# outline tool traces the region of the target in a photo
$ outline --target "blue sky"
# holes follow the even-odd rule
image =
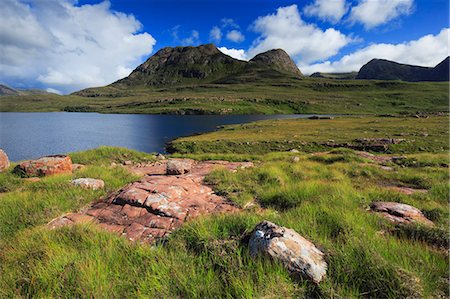
[[[304,74],[309,74],[316,71],[333,72],[357,71],[363,64],[373,58],[383,58],[411,64],[434,66],[448,55],[449,25],[449,13],[448,0],[323,0],[293,1],[254,0],[240,1],[211,1],[165,0],[146,1],[132,0],[88,1],[60,0],[3,0],[0,17],[4,26],[0,26],[0,82],[19,88],[43,88],[55,92],[66,93],[87,87],[108,84],[125,76],[157,50],[166,46],[195,45],[213,42],[225,53],[233,57],[246,60],[258,53],[274,48],[283,48],[289,53]]]

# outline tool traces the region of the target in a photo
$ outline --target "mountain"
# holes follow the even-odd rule
[[[312,74],[311,73],[310,77],[315,78],[337,79],[339,80],[343,79],[347,80],[348,79],[355,79],[359,72],[336,73],[331,73],[317,72]]]
[[[363,66],[358,73],[356,79],[367,79],[390,80],[400,80],[413,82],[424,81],[449,81],[449,59],[448,57],[433,68],[431,67],[426,67],[403,64],[383,59],[373,59]]]
[[[300,70],[290,57],[284,50],[280,49],[274,49],[269,51],[259,54],[250,60],[250,63],[254,63],[263,67],[271,68],[279,71],[283,73],[290,74],[300,77],[303,75]]]
[[[0,85],[0,96],[7,95],[19,95],[21,94],[20,91],[14,89],[5,85],[1,84]]]
[[[190,46],[186,47],[167,47],[160,50],[143,63],[136,68],[129,76],[111,84],[114,87],[139,86],[159,86],[188,83],[232,83],[232,81],[237,79],[243,81],[272,76],[291,77],[301,78],[302,74],[298,68],[286,52],[280,49],[273,50],[259,54],[248,62],[235,59],[221,52],[212,43],[195,47]]]

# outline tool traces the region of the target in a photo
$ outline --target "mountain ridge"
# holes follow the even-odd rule
[[[373,59],[361,67],[355,79],[361,79],[392,80],[399,80],[411,82],[430,81],[449,81],[449,57],[447,57],[434,67],[427,67],[414,65],[404,64],[384,59]]]

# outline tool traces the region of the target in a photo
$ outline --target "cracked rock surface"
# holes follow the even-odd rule
[[[204,177],[216,167],[224,167],[232,172],[240,168],[251,167],[253,163],[243,162],[207,161],[200,162],[184,159],[176,159],[176,164],[190,164],[190,172],[177,175],[166,175],[167,165],[171,160],[152,163],[144,167],[139,167],[139,173],[146,173],[146,176],[139,180],[126,186],[103,200],[97,202],[80,212],[68,214],[51,221],[48,225],[51,229],[76,223],[90,222],[96,224],[100,227],[123,236],[132,241],[151,243],[166,236],[189,220],[205,214],[224,212],[233,212],[239,209],[226,199],[215,194],[211,188],[203,183]],[[130,171],[134,171],[131,167]]]

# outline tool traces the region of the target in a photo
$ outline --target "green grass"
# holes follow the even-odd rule
[[[400,143],[389,146],[387,153],[395,153],[442,152],[448,150],[449,138],[448,117],[441,117],[420,118],[420,119],[408,117],[400,118],[372,117],[340,117],[329,120],[296,119],[270,120],[238,125],[231,125],[217,131],[205,134],[181,138],[171,142],[169,149],[173,152],[195,154],[229,153],[240,154],[260,154],[278,151],[287,151],[293,149],[309,152],[324,151],[332,149],[326,143],[336,143],[340,144],[355,143],[353,139],[362,138],[386,138],[405,139]],[[445,164],[444,156],[440,154],[439,159]],[[333,159],[343,158],[336,154]]]
[[[285,79],[281,80],[265,79],[255,82],[224,84],[210,84],[196,83],[163,87],[129,87],[128,89],[109,86],[101,88],[92,88],[82,92],[82,96],[74,95],[61,96],[49,94],[22,96],[1,96],[0,101],[0,111],[21,111],[34,112],[53,111],[119,113],[178,114],[278,114],[306,113],[359,114],[414,114],[418,112],[448,112],[448,100],[449,86],[447,82],[424,82],[414,83],[395,81],[353,80],[337,80],[306,78],[302,80]]]
[[[266,154],[214,152],[195,152],[184,155],[199,160],[220,159],[254,161],[255,167],[234,172],[218,169],[206,177],[206,181],[220,194],[227,197],[245,209],[240,213],[202,217],[188,223],[155,246],[133,244],[120,237],[101,230],[91,225],[79,225],[50,231],[44,226],[48,221],[64,213],[78,210],[90,202],[137,179],[121,167],[110,167],[111,162],[120,163],[127,160],[137,162],[152,161],[152,155],[117,148],[104,147],[94,150],[70,154],[74,162],[86,164],[86,168],[71,175],[48,177],[34,183],[21,180],[9,170],[0,174],[0,263],[0,297],[65,298],[69,297],[120,298],[171,298],[175,297],[198,298],[367,298],[448,297],[448,233],[449,219],[448,200],[449,196],[447,152],[406,154],[406,163],[387,163],[393,170],[385,170],[347,149],[336,149],[329,153],[314,156],[309,153],[272,152]],[[328,265],[327,277],[317,286],[290,276],[281,264],[266,258],[253,258],[249,255],[248,238],[255,225],[262,220],[268,220],[293,229],[316,244],[325,254]],[[415,226],[396,227],[377,215],[367,211],[369,204],[376,200],[396,201],[412,205],[422,210],[435,224],[434,228]],[[71,186],[69,180],[78,177],[93,177],[105,180],[106,190],[90,191]],[[384,187],[398,185],[427,189],[428,193],[407,196]],[[416,119],[417,127],[425,126],[431,138],[436,138],[442,119],[431,118],[428,124]],[[276,140],[267,122],[247,125],[247,127],[264,125],[267,140]],[[354,119],[343,119],[342,124],[344,138],[352,135],[348,131]],[[238,129],[226,131],[239,136],[244,133],[255,139],[257,134],[249,134],[245,125]],[[331,131],[308,125],[315,134],[335,134]],[[393,124],[377,123],[380,129],[392,132]],[[330,121],[314,121],[319,127]],[[283,140],[280,128],[274,128]],[[291,128],[299,134],[304,134],[297,128]]]

